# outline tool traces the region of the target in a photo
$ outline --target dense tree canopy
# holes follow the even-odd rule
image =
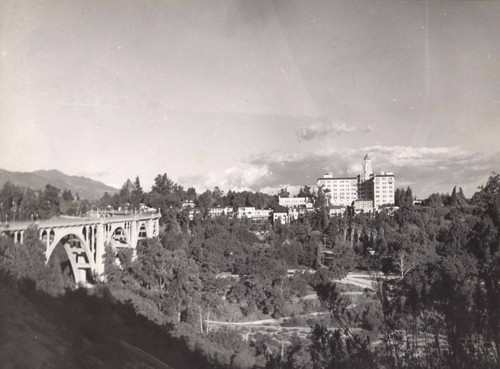
[[[142,203],[163,210],[160,237],[141,241],[135,254],[130,250],[114,250],[108,245],[105,256],[107,286],[114,296],[131,302],[138,312],[158,322],[168,318],[182,329],[191,329],[189,336],[225,349],[229,356],[220,354],[219,359],[229,367],[237,355],[242,367],[305,368],[492,368],[498,363],[500,340],[500,175],[494,175],[469,201],[461,189],[453,188],[451,194],[433,194],[420,205],[414,205],[412,189],[398,190],[396,200],[400,209],[391,214],[383,211],[376,214],[355,214],[348,212],[341,216],[330,217],[327,194],[320,190],[314,194],[306,187],[300,191],[302,195],[314,195],[315,210],[294,223],[283,225],[227,217],[209,218],[206,211],[212,206],[277,208],[279,194],[269,195],[247,191],[225,193],[217,187],[199,194],[191,187],[186,191],[163,174],[156,177],[151,191],[145,193],[137,176],[134,182],[128,180],[118,193],[112,196],[105,194],[95,206],[136,206]],[[300,315],[307,310],[307,303],[300,298],[315,291],[330,320],[315,322],[306,341],[296,340],[277,350],[271,341],[254,341],[249,345],[222,331],[207,333],[210,317],[221,319],[251,319]],[[45,265],[43,244],[39,243],[36,229],[26,233],[23,248],[4,236],[0,240],[0,269],[12,279],[27,279],[35,281],[38,288],[53,294],[61,293],[66,285],[56,262]],[[33,213],[46,217],[84,206],[67,192],[48,186],[42,191],[24,190],[7,183],[0,192],[0,206],[3,216],[20,218]],[[374,292],[366,292],[353,304],[334,281],[355,270],[374,274],[381,271],[391,278],[380,278]],[[193,217],[181,205],[184,200],[192,200],[203,211]],[[290,276],[290,269],[315,272]]]

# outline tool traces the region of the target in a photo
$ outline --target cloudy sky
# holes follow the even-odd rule
[[[165,172],[184,186],[263,189],[270,191],[282,185],[311,185],[327,170],[339,175],[358,174],[364,154],[372,156],[375,171],[393,170],[400,186],[411,186],[419,197],[434,192],[450,192],[454,185],[462,186],[470,196],[492,171],[500,172],[500,1],[342,0],[319,1],[283,0],[164,0],[67,0],[63,1],[7,0],[0,1],[0,168],[19,171],[56,168],[68,174],[83,175],[117,186],[138,174],[146,188],[151,185],[156,174]]]

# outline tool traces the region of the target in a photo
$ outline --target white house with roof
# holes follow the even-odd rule
[[[279,197],[279,205],[285,207],[289,208],[292,207],[312,207],[313,205],[310,197]]]
[[[338,206],[333,206],[329,211],[329,216],[343,215],[348,207],[344,206],[336,205]]]
[[[286,224],[289,223],[289,218],[288,213],[284,212],[274,212],[273,215],[273,223],[274,223],[278,222],[282,224]]]
[[[232,214],[233,212],[233,208],[229,206],[225,207],[222,207],[218,206],[220,207],[215,207],[209,208],[208,213],[209,216],[213,218],[215,217],[222,216],[228,216]]]
[[[271,216],[272,212],[272,209],[255,209],[255,207],[238,207],[237,216],[238,219],[246,218],[256,220],[267,219]]]

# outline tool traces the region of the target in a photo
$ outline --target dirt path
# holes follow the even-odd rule
[[[270,325],[274,325],[282,323],[293,318],[295,317],[283,317],[284,318],[274,319],[273,318],[267,319],[259,320],[244,322],[228,322],[220,321],[206,320],[203,322],[213,325],[239,326],[249,326]],[[296,317],[308,317],[315,316],[328,315],[330,312],[313,312],[313,313],[297,315]]]

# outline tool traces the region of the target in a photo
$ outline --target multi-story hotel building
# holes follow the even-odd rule
[[[354,200],[358,199],[358,179],[355,177],[345,177],[335,178],[332,173],[326,173],[323,177],[318,179],[317,186],[322,188],[327,194],[330,199],[331,204],[335,206],[342,205],[346,206],[350,206]]]
[[[373,169],[370,157],[366,155],[363,162],[363,174],[356,177],[334,177],[332,173],[328,173],[317,180],[317,186],[322,188],[330,199],[331,206],[352,206],[354,201],[358,201],[358,205],[362,205],[362,210],[369,211],[369,207],[367,202],[372,202],[372,208],[377,209],[383,205],[390,205],[394,204],[395,178],[393,172],[382,172],[378,174],[373,173]]]
[[[395,178],[393,172],[381,172],[381,174],[376,174],[373,179],[374,197],[373,196],[374,203],[374,207],[378,208],[382,205],[388,204],[393,205],[395,202]]]

